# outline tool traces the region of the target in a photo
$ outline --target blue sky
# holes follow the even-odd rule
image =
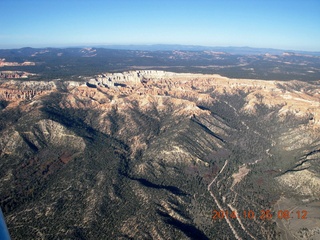
[[[30,47],[46,47],[107,44],[177,44],[215,46],[243,46],[276,48],[292,50],[299,50],[320,51],[320,0],[314,0],[193,0],[55,0],[0,0],[1,17],[0,26],[0,48]]]

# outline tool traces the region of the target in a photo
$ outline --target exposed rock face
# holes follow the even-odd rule
[[[234,79],[229,79],[216,75],[186,74],[180,74],[161,71],[146,70],[144,71],[135,71],[120,73],[102,74],[90,80],[89,85],[100,88],[95,90],[91,88],[80,86],[81,84],[73,82],[67,83],[67,85],[78,87],[82,95],[88,97],[98,96],[105,97],[101,92],[107,93],[115,97],[121,95],[134,96],[135,94],[142,95],[170,96],[179,99],[189,99],[194,101],[198,104],[205,102],[209,103],[215,100],[208,93],[213,93],[217,95],[246,93],[246,104],[243,105],[242,111],[253,115],[259,105],[264,105],[269,108],[279,108],[279,115],[284,116],[289,113],[298,116],[303,117],[308,116],[312,124],[319,125],[320,93],[318,85],[295,81],[290,82]],[[55,82],[20,82],[2,82],[0,87],[0,99],[8,101],[31,99],[39,95],[45,95],[56,89]],[[111,91],[104,89],[106,87],[112,87]],[[126,83],[122,85],[116,84]]]
[[[9,66],[34,66],[36,65],[35,62],[32,62],[26,61],[22,63],[14,62],[8,62],[4,59],[0,59],[0,67]]]
[[[217,75],[187,74],[181,74],[159,71],[148,70],[146,71],[134,71],[121,73],[103,74],[88,82],[94,86],[107,87],[113,87],[119,83],[127,83],[128,86],[121,88],[115,88],[114,91],[119,91],[119,94],[132,94],[136,93],[144,95],[147,94],[162,96],[169,96],[181,99],[190,99],[194,100],[198,103],[205,102],[209,103],[215,100],[207,93],[213,93],[217,95],[232,94],[238,94],[242,92],[246,94],[246,104],[243,105],[242,111],[251,114],[255,114],[256,109],[259,105],[263,105],[269,108],[278,108],[280,117],[291,114],[302,117],[308,116],[312,124],[319,125],[320,93],[317,82],[316,85],[297,81],[286,82],[276,81],[251,80],[241,79],[229,79]]]
[[[113,87],[118,84],[122,84],[127,82],[134,83],[139,83],[142,81],[147,81],[147,79],[152,79],[150,78],[159,79],[176,75],[176,74],[169,72],[162,71],[148,70],[142,70],[140,71],[132,71],[121,73],[106,73],[101,75],[97,75],[96,78],[90,79],[89,84],[90,84],[96,87],[97,86]]]
[[[253,221],[248,219],[212,222],[212,212],[220,206],[227,210],[253,210],[257,214],[264,209],[273,209],[282,194],[288,199],[294,198],[300,203],[306,199],[314,204],[318,202],[320,141],[319,134],[320,101],[319,82],[307,83],[296,81],[287,82],[240,79],[229,79],[218,75],[182,74],[148,70],[98,75],[86,83],[74,82],[21,82],[17,81],[1,82],[0,87],[1,118],[0,161],[0,199],[13,237],[31,239],[39,238],[120,239],[214,239],[238,236],[244,239],[271,239],[280,230],[269,221]],[[298,228],[290,234],[297,238]],[[310,217],[317,223],[318,219]],[[310,229],[317,230],[310,225]]]
[[[287,190],[292,191],[299,195],[316,198],[319,196],[319,192],[314,190],[319,189],[320,189],[320,177],[316,174],[307,170],[301,170],[299,171],[295,171],[287,173],[283,175],[277,179]]]
[[[60,147],[61,143],[65,143],[68,142],[68,148],[72,149],[75,151],[83,151],[85,147],[84,141],[66,128],[62,125],[54,121],[50,120],[41,120],[35,124],[31,127],[30,132],[23,132],[24,136],[28,141],[33,143],[38,149],[43,148],[48,145],[51,145]]]
[[[50,91],[56,89],[55,84],[52,82],[34,82],[30,81],[26,82],[16,82],[12,80],[10,81],[0,82],[0,99],[3,100],[11,102],[19,101],[24,100],[30,100],[38,96],[45,95],[49,94]]]

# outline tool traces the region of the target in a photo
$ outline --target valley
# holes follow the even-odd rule
[[[0,81],[1,120],[0,163],[0,200],[12,238],[37,239],[96,239],[106,237],[116,239],[290,239],[290,236],[299,239],[316,239],[319,231],[319,192],[320,102],[319,81],[288,81],[229,78],[214,74],[177,73],[160,70],[137,70],[121,72],[104,72],[79,80],[22,81],[17,79]],[[296,218],[292,220],[278,219],[277,210],[308,211],[308,221]],[[213,219],[213,210],[237,212],[240,218],[225,218]],[[274,216],[270,219],[259,219],[262,210],[270,210]],[[256,214],[252,218],[242,216],[250,210]]]

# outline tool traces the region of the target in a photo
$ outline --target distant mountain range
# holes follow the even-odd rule
[[[254,55],[265,54],[280,55],[284,53],[289,53],[302,54],[307,55],[320,56],[320,51],[311,51],[293,50],[289,50],[269,48],[257,48],[245,46],[241,47],[231,46],[224,47],[220,46],[211,46],[191,45],[169,44],[152,44],[148,45],[136,44],[120,45],[114,44],[112,45],[85,45],[71,46],[59,47],[35,48],[25,47],[20,49],[54,49],[54,48],[58,49],[79,48],[101,48],[117,50],[127,50],[150,51],[209,51],[222,52],[231,54],[242,55]],[[0,48],[0,50],[5,50],[3,49]]]
[[[191,45],[167,44],[156,44],[152,45],[105,45],[93,46],[98,47],[111,49],[130,50],[153,51],[172,51],[176,50],[183,51],[212,51],[223,52],[233,54],[250,55],[265,54],[267,53],[272,54],[279,55],[285,52],[288,52],[300,54],[306,54],[320,56],[320,52],[312,51],[285,50],[281,49],[265,48],[255,48],[246,46],[242,47],[236,47],[232,46],[224,47],[214,46],[216,47],[208,46]]]

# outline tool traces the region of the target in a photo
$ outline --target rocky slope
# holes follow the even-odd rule
[[[13,238],[36,239],[96,239],[100,238],[131,239],[271,239],[288,235],[299,238],[316,236],[319,220],[309,215],[314,224],[297,219],[291,221],[300,227],[284,228],[281,220],[276,217],[276,203],[283,197],[296,207],[303,203],[311,209],[319,202],[319,172],[320,82],[270,81],[225,78],[218,75],[184,74],[148,70],[112,74],[104,73],[89,79],[87,83],[62,81],[41,82],[3,81],[0,85],[1,120],[0,159],[0,186],[1,206],[6,216],[9,229]],[[242,211],[253,210],[258,216],[261,210],[269,209],[275,211],[275,215],[271,221],[255,219],[223,219],[212,220],[214,210]]]

